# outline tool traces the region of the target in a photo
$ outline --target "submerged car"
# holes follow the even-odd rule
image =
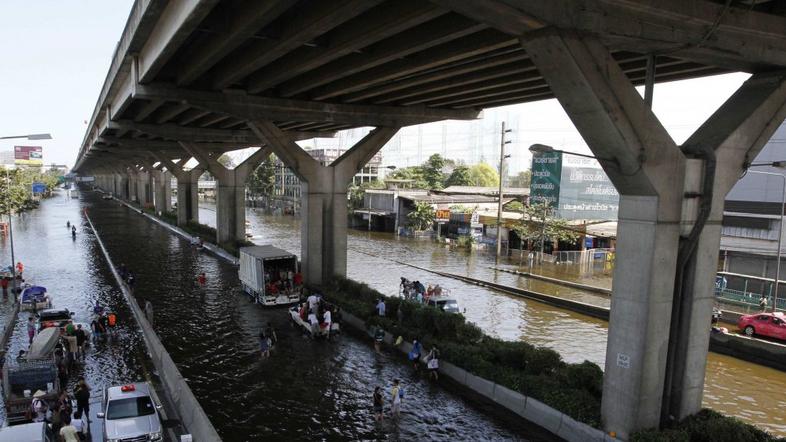
[[[428,300],[427,305],[438,308],[448,313],[461,313],[458,302],[455,299],[447,297],[433,297]]]
[[[156,405],[151,395],[149,384],[145,383],[134,383],[121,386],[113,386],[104,390],[101,411],[97,416],[104,421],[104,441],[162,441],[162,426],[159,412],[160,406]]]
[[[38,313],[38,327],[39,331],[49,327],[59,327],[62,331],[68,324],[73,322],[72,316],[75,314],[67,309],[59,309],[55,308],[53,309],[49,309],[43,310]]]
[[[750,336],[756,335],[783,340],[786,340],[786,317],[783,312],[776,312],[774,313],[762,313],[747,315],[743,315],[738,321],[738,327],[745,335]]]

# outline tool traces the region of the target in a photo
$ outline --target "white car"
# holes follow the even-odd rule
[[[162,441],[162,426],[159,412],[160,406],[155,403],[151,395],[149,384],[145,383],[134,383],[121,386],[116,386],[105,389],[102,402],[102,412],[98,413],[97,417],[104,420],[104,428],[103,441],[108,442],[137,442]]]

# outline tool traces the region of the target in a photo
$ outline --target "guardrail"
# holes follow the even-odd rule
[[[220,437],[172,359],[161,342],[142,310],[118,273],[107,250],[86,211],[85,217],[120,288],[123,293],[142,332],[150,357],[169,396],[173,403],[182,423],[188,431],[197,436],[196,441],[221,441]]]

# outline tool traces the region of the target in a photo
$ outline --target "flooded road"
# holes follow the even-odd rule
[[[404,265],[399,262],[468,276],[604,306],[609,306],[609,297],[492,270],[495,257],[481,252],[471,253],[428,241],[399,237],[386,233],[350,230],[348,242],[348,277],[364,282],[387,295],[397,295],[400,275],[429,284],[438,284],[448,289],[466,311],[467,318],[491,334],[505,340],[521,340],[555,349],[569,362],[580,362],[586,359],[604,366],[608,326],[606,322],[528,300],[507,295]],[[786,437],[786,395],[786,373],[710,352],[708,359],[704,400],[704,405],[730,415],[736,416]],[[294,217],[266,215],[260,209],[248,209],[247,214],[253,241],[259,244],[271,244],[300,255],[300,223]],[[561,278],[571,275],[582,283],[604,286],[603,270],[581,274],[567,266],[552,266],[541,269],[543,275]],[[209,202],[200,208],[200,222],[215,226],[215,212]],[[513,266],[519,264],[517,255],[505,264]]]
[[[115,336],[109,340],[98,341],[88,350],[83,364],[79,364],[69,380],[68,390],[72,391],[78,376],[83,376],[93,389],[91,401],[93,440],[100,440],[101,426],[95,415],[99,408],[101,388],[147,379],[145,375],[150,371],[149,362],[144,351],[144,343],[136,328],[121,292],[114,288],[111,273],[104,261],[94,236],[89,233],[82,216],[83,203],[77,200],[66,199],[62,193],[54,197],[43,201],[40,208],[20,215],[13,220],[15,259],[24,263],[26,282],[46,287],[55,307],[68,309],[75,313],[74,322],[88,324],[92,321],[92,307],[97,300],[118,314],[119,322]],[[28,350],[26,327],[30,312],[19,312],[17,323],[9,325],[17,328],[8,349],[8,357],[15,357],[21,349]],[[3,237],[0,241],[0,262],[4,266],[10,262],[10,241]],[[67,220],[76,225],[79,231],[74,241],[66,224]],[[1,301],[0,311],[7,311],[12,305],[13,297]],[[0,407],[0,422],[4,422],[4,407]]]
[[[99,200],[97,194],[84,192],[82,197],[91,202],[90,216],[114,262],[126,264],[136,277],[135,295],[141,304],[149,300],[154,306],[156,330],[224,441],[256,441],[265,438],[300,440],[543,440],[542,434],[516,419],[487,414],[456,395],[413,374],[410,366],[395,356],[374,354],[368,337],[346,334],[330,343],[312,341],[290,326],[284,309],[264,309],[250,303],[247,297],[238,294],[237,269],[206,253],[196,252],[187,242],[116,202]],[[395,378],[401,379],[406,392],[400,423],[375,424],[371,410],[372,387],[379,385],[387,391]],[[260,360],[257,341],[258,332],[270,321],[276,329],[279,342],[270,359]],[[207,285],[199,286],[195,279],[201,271],[207,274]]]

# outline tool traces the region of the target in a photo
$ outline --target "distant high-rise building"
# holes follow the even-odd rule
[[[8,150],[6,151],[0,151],[0,164],[5,165],[14,165],[14,151],[12,150]]]

